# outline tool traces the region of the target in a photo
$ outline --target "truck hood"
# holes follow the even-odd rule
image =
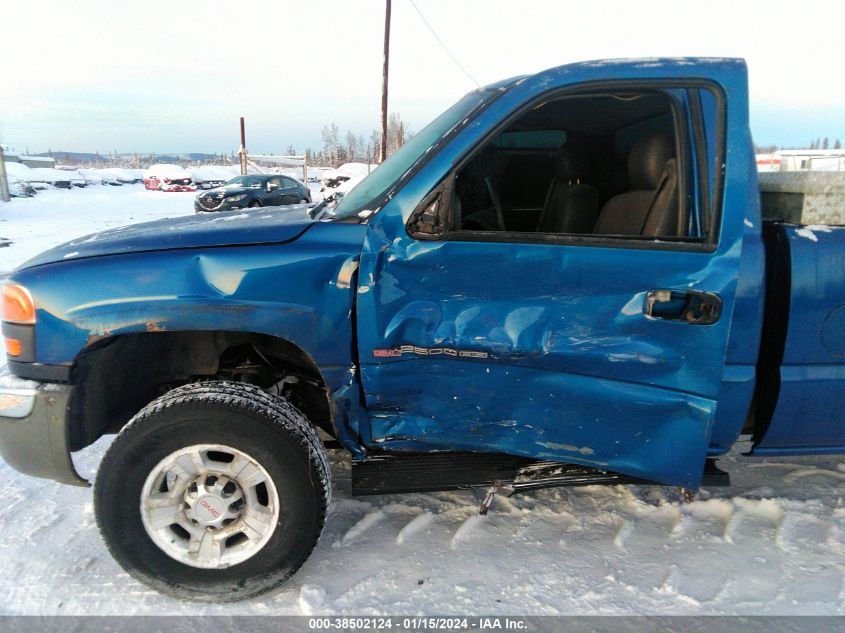
[[[160,220],[110,229],[78,238],[48,250],[25,262],[20,269],[76,259],[141,252],[199,248],[233,245],[250,245],[287,242],[297,239],[313,224],[306,205],[289,205],[282,207],[266,207],[255,210],[225,212],[212,215],[201,214]]]

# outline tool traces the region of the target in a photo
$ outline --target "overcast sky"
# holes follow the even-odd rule
[[[0,12],[3,57],[0,102],[0,142],[33,152],[51,150],[142,152],[228,152],[238,147],[238,116],[246,116],[250,152],[283,152],[290,143],[299,151],[320,145],[320,129],[330,121],[367,137],[379,121],[384,0],[235,1],[231,2],[179,0],[141,2],[24,0],[3,0]],[[421,11],[460,63],[481,84],[575,61],[613,57],[670,56],[734,56],[747,58],[751,83],[752,132],[758,144],[801,145],[816,137],[845,138],[845,94],[842,2],[721,0],[667,1],[414,0]],[[393,0],[390,72],[390,111],[398,111],[415,131],[475,85],[439,46],[408,0]]]

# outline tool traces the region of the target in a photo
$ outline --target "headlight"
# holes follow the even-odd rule
[[[15,284],[5,284],[2,290],[2,316],[4,323],[17,328],[13,336],[6,335],[11,333],[4,324],[4,341],[7,354],[12,357],[20,357],[25,350],[24,345],[20,337],[30,342],[29,348],[31,352],[32,335],[31,328],[26,327],[22,328],[18,326],[30,326],[36,323],[36,310],[31,295],[25,287]],[[29,336],[25,335],[28,330]]]
[[[224,202],[237,202],[241,200],[246,197],[246,194],[240,194],[242,195],[238,195],[225,198]]]
[[[15,284],[7,284],[3,286],[2,294],[3,306],[3,320],[7,322],[18,324],[29,325],[34,324],[36,320],[36,314],[33,300],[28,290],[22,286]]]

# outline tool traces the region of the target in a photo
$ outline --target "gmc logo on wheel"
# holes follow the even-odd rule
[[[217,510],[212,507],[207,501],[203,500],[200,503],[201,506],[212,515],[215,519],[219,518],[220,514]]]

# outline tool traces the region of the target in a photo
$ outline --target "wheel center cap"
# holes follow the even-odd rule
[[[226,505],[224,501],[215,495],[206,495],[199,498],[193,508],[197,519],[208,524],[214,523],[219,520],[226,510]]]

